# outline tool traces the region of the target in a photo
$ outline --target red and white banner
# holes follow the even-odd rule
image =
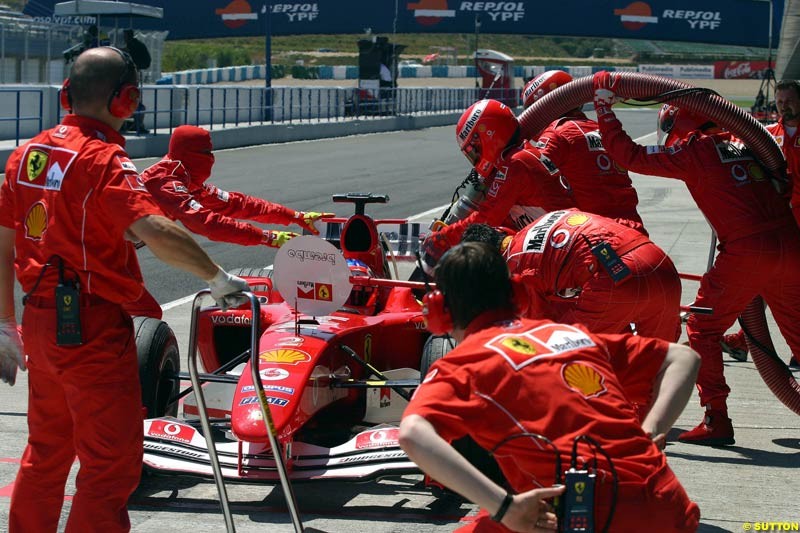
[[[714,63],[714,78],[719,79],[762,79],[766,70],[768,69],[768,61],[718,61]]]

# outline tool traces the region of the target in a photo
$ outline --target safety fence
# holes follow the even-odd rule
[[[177,86],[149,85],[142,88],[141,134],[169,133],[175,127],[185,124],[199,125],[211,129],[252,125],[363,120],[391,116],[448,113],[464,110],[476,100],[487,96],[486,91],[474,88],[425,88],[367,89],[332,87],[282,87],[276,88],[233,86]],[[0,140],[14,140],[17,144],[42,130],[58,123],[65,112],[59,105],[59,86],[19,86],[0,89],[0,107],[7,116],[0,116]],[[519,90],[505,91],[494,89],[489,96],[516,104],[519,98]],[[123,128],[136,134],[133,120],[129,120]]]
[[[635,66],[605,65],[562,65],[558,64],[538,65],[513,65],[512,71],[515,78],[529,79],[549,70],[562,70],[568,72],[575,78],[590,75],[602,70],[637,72],[681,79],[703,79],[762,78],[767,67],[767,61],[748,60],[746,61],[720,61],[704,64],[640,64]],[[183,71],[164,74],[157,83],[172,84],[207,84],[233,82],[266,78],[266,65],[248,65]],[[293,66],[288,69],[278,65],[273,65],[271,75],[273,79],[279,79],[288,74],[297,79],[354,80],[359,79],[359,67],[351,65],[331,66]],[[475,78],[478,74],[475,66],[464,66],[423,65],[419,66],[400,66],[397,72],[399,78]]]

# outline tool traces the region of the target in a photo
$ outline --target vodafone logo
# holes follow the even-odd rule
[[[622,23],[623,27],[629,30],[638,30],[651,23],[658,23],[658,17],[653,16],[651,7],[645,2],[636,1],[623,8],[614,10],[614,15],[619,16]]]
[[[424,26],[429,26],[437,24],[444,18],[455,18],[455,10],[448,9],[447,0],[420,0],[416,2],[409,2],[406,9],[413,12],[417,23]]]
[[[386,429],[382,429],[370,431],[362,433],[357,436],[355,445],[357,449],[364,449],[381,447],[398,446],[399,430],[396,428],[388,428]]]
[[[555,249],[559,249],[565,246],[569,241],[571,236],[569,231],[563,228],[555,231],[552,236],[550,242],[551,246]]]
[[[152,437],[181,442],[186,444],[190,444],[195,433],[193,428],[179,424],[162,420],[154,420],[151,424],[147,434]]]
[[[277,381],[285,379],[289,376],[289,372],[284,369],[278,368],[268,368],[260,371],[260,375],[262,380],[271,381]]]

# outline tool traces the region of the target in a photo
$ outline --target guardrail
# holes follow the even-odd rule
[[[362,89],[350,87],[280,87],[276,88],[216,85],[212,86],[183,86],[147,85],[142,88],[142,101],[145,107],[140,111],[146,136],[170,132],[179,125],[190,124],[213,129],[255,125],[364,120],[393,116],[438,114],[462,111],[477,100],[486,96],[486,90],[474,88],[422,88]],[[20,141],[32,137],[43,129],[52,127],[60,121],[64,113],[59,104],[59,86],[41,86],[34,88],[26,86],[3,88],[0,93],[0,105],[5,109],[14,111],[14,116],[0,117],[0,139]],[[519,91],[492,89],[490,97],[503,100],[511,106],[518,104]],[[123,129],[133,131],[133,120],[129,120]]]
[[[0,106],[5,116],[0,116],[0,138],[13,139],[17,147],[22,139],[26,137],[25,132],[31,129],[38,131],[43,130],[44,120],[44,110],[45,88],[0,88]],[[33,123],[30,128],[24,127],[29,123]]]
[[[479,89],[451,88],[404,88],[368,90],[355,88],[327,87],[287,87],[277,88],[222,86],[209,87],[194,87],[194,104],[188,118],[188,123],[211,127],[284,123],[300,123],[318,121],[340,121],[352,119],[365,119],[383,116],[411,114],[429,114],[464,110],[482,95]],[[514,91],[515,100],[519,91]]]

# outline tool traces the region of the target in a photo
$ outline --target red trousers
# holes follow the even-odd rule
[[[720,251],[711,269],[703,276],[695,303],[699,306],[712,307],[712,315],[692,315],[687,323],[687,331],[691,347],[699,353],[702,361],[697,381],[701,404],[705,405],[714,399],[725,399],[730,391],[723,374],[723,363],[720,340],[754,296],[761,295],[771,310],[773,317],[793,354],[800,354],[800,268],[800,234],[794,226],[737,239],[720,246]]]
[[[101,302],[81,307],[83,346],[64,347],[55,345],[55,309],[45,301],[26,305],[23,317],[24,346],[28,357],[29,394],[28,414],[29,436],[12,492],[9,519],[9,533],[47,533],[57,531],[66,481],[76,455],[80,463],[76,481],[76,489],[66,527],[66,533],[125,532],[131,530],[126,501],[138,485],[142,466],[143,444],[143,423],[137,359],[130,317],[119,305]]]
[[[653,337],[675,342],[680,337],[680,309],[681,283],[676,269],[669,257],[656,245],[649,242],[622,255],[621,259],[631,271],[631,276],[617,286],[606,272],[599,271],[583,285],[581,294],[573,300],[565,300],[554,307],[555,315],[553,319],[558,322],[583,324],[594,333],[631,333],[631,324],[635,325],[636,332],[642,336]]]
[[[609,532],[623,532],[646,531],[653,533],[692,533],[698,528],[700,517],[699,507],[690,499],[668,465],[654,474],[645,483],[621,483],[619,489],[613,517],[609,528]],[[457,533],[511,533],[510,529],[492,520],[486,510],[481,510],[472,522],[456,530]],[[602,531],[609,512],[610,490],[601,490],[596,497],[596,512],[595,531]]]

